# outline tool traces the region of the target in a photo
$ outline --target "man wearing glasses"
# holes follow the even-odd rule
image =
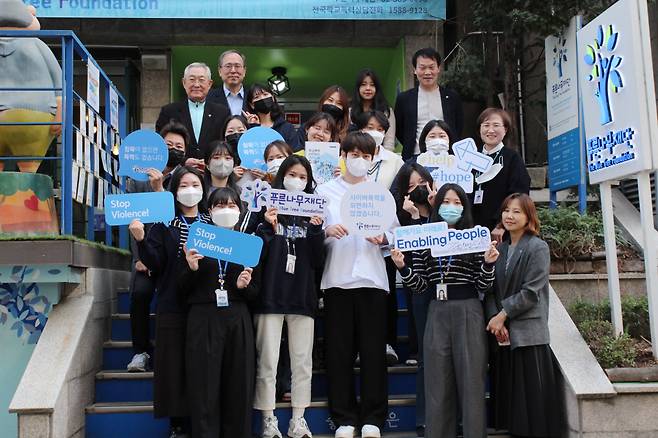
[[[246,74],[246,59],[244,55],[234,50],[229,50],[224,52],[219,56],[218,67],[218,71],[223,82],[223,86],[210,90],[208,97],[208,101],[226,106],[230,109],[231,115],[241,115],[243,110],[246,110],[244,79]]]
[[[223,139],[223,127],[230,113],[226,106],[211,102],[206,99],[213,82],[211,76],[211,70],[206,64],[195,62],[185,68],[182,84],[187,96],[184,101],[171,103],[162,107],[160,114],[156,123],[156,131],[160,131],[164,125],[174,120],[184,125],[190,134],[190,141],[186,157],[195,159],[195,163],[189,163],[202,170],[204,169],[204,160],[209,142]]]

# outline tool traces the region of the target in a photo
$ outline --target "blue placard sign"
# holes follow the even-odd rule
[[[119,175],[126,176],[136,180],[143,181],[148,181],[147,169],[154,168],[161,171],[165,168],[168,160],[168,149],[164,140],[160,135],[153,131],[147,130],[137,130],[128,135],[123,141],[120,146],[119,159],[120,164]]]
[[[549,165],[548,172],[549,186],[552,191],[556,191],[568,188],[579,184],[581,176],[581,164],[580,135],[579,128],[576,128],[548,140],[548,161]]]
[[[265,162],[263,157],[265,148],[272,142],[278,140],[285,140],[278,132],[271,128],[261,127],[255,127],[246,131],[240,138],[238,144],[238,150],[241,161],[241,166],[248,169],[266,170]]]
[[[262,239],[252,235],[234,231],[203,223],[196,222],[190,226],[187,244],[188,249],[195,249],[202,255],[217,259],[226,261],[245,266],[252,267],[258,265],[263,243]]]
[[[113,226],[130,224],[133,220],[137,219],[144,223],[149,223],[162,222],[167,223],[175,217],[173,193],[169,192],[146,192],[144,193],[138,193],[115,195],[107,195],[104,202],[105,210],[105,222],[109,225]]]

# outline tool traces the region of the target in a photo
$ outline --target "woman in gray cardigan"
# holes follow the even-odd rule
[[[549,309],[549,274],[550,254],[548,245],[538,237],[539,223],[534,203],[528,195],[516,193],[507,197],[502,204],[502,223],[509,237],[499,247],[500,256],[495,267],[495,286],[492,293],[487,294],[485,305],[488,322],[487,329],[496,337],[498,348],[493,351],[490,357],[492,389],[492,396],[494,403],[494,425],[498,429],[508,429],[512,436],[535,437],[552,437],[561,435],[561,412],[554,365],[549,343],[548,315]]]

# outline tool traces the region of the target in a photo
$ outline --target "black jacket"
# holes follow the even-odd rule
[[[210,90],[207,96],[207,101],[213,103],[217,104],[222,105],[229,109],[230,114],[230,107],[227,100],[224,90],[224,86],[222,81],[218,87]],[[244,94],[242,110],[244,111],[248,111],[246,100],[246,95],[248,87],[243,84],[244,91],[243,94]]]
[[[280,224],[286,223],[291,228],[294,224],[297,230],[305,230],[306,236],[294,240],[294,252],[296,256],[296,263],[294,275],[286,272],[286,266],[288,251],[288,239],[280,234],[275,234],[272,226],[268,223],[261,223],[258,228],[256,234],[262,238],[264,242],[262,258],[262,276],[261,293],[253,308],[254,313],[269,314],[294,314],[314,317],[317,309],[317,298],[315,280],[317,272],[322,272],[324,265],[324,234],[322,227],[309,224],[308,218],[285,216],[279,216]]]
[[[514,150],[504,146],[498,157],[494,154],[495,163],[502,163],[503,167],[499,173],[491,180],[481,185],[474,183],[474,191],[470,195],[471,204],[473,201],[475,192],[480,188],[484,191],[483,198],[482,204],[474,204],[472,208],[474,223],[492,229],[500,222],[500,208],[503,201],[507,196],[513,193],[524,193],[529,194],[530,186],[530,178],[524,163],[520,155]],[[473,175],[478,176],[477,171]],[[481,146],[478,151],[482,152]]]
[[[394,110],[396,123],[396,136],[403,146],[402,153],[403,160],[408,160],[414,153],[417,132],[418,110],[418,86],[399,94],[397,97]],[[439,86],[441,97],[444,120],[451,128],[455,137],[452,141],[455,141],[460,138],[463,127],[463,110],[460,96],[453,90]]]
[[[187,304],[209,304],[216,307],[216,296],[215,291],[219,286],[218,278],[219,270],[218,259],[206,257],[199,261],[199,267],[198,271],[192,271],[184,258],[184,263],[179,264],[178,286],[186,298]],[[254,267],[249,285],[243,289],[237,289],[237,280],[244,267],[233,263],[222,262],[222,267],[226,266],[226,272],[224,280],[224,287],[228,294],[229,305],[233,302],[250,302],[258,295],[260,278],[260,270],[258,266]]]
[[[187,98],[184,101],[171,103],[162,107],[155,127],[158,132],[171,120],[175,120],[182,124],[187,128],[190,140],[187,150],[187,157],[198,158],[204,158],[209,143],[215,140],[223,139],[224,136],[222,130],[226,121],[230,116],[230,112],[226,106],[220,105],[206,101],[204,109],[203,121],[198,142],[195,137],[193,128]]]

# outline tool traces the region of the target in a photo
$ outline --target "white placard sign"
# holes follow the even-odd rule
[[[467,194],[473,192],[474,178],[473,174],[469,171],[460,170],[460,167],[468,167],[456,157],[445,152],[437,154],[429,151],[418,155],[417,162],[426,168],[430,173],[436,185],[437,189],[445,184],[452,183],[460,185]]]
[[[380,235],[389,230],[396,217],[396,207],[394,199],[390,191],[380,184],[372,181],[367,181],[352,186],[342,197],[340,211],[342,222],[351,233],[365,237],[372,237]]]
[[[442,232],[434,236],[436,244],[432,246],[431,251],[432,256],[437,257],[463,254],[481,252],[487,251],[491,244],[491,237],[488,228],[479,226],[462,230],[450,229]]]
[[[310,162],[312,169],[314,178],[318,184],[322,184],[334,179],[334,171],[339,164],[340,148],[340,144],[335,142],[305,142],[305,156]]]
[[[87,103],[98,113],[100,109],[100,72],[94,61],[89,57],[87,64]],[[93,134],[91,131],[89,135]]]
[[[579,55],[579,86],[581,90],[586,141],[586,151],[590,183],[621,179],[644,170],[655,169],[658,156],[658,130],[656,122],[656,102],[653,79],[650,40],[645,0],[620,0],[577,32]]]
[[[293,192],[279,189],[270,189],[267,195],[267,206],[277,208],[279,214],[286,215],[310,217],[316,216],[323,217],[325,213],[325,208],[328,202],[324,196],[313,194],[309,194],[302,191]]]
[[[393,246],[397,249],[403,252],[408,251],[413,251],[425,249],[430,249],[433,245],[434,240],[441,232],[449,230],[446,222],[435,222],[419,225],[404,226],[395,228],[394,233],[394,239]]]

